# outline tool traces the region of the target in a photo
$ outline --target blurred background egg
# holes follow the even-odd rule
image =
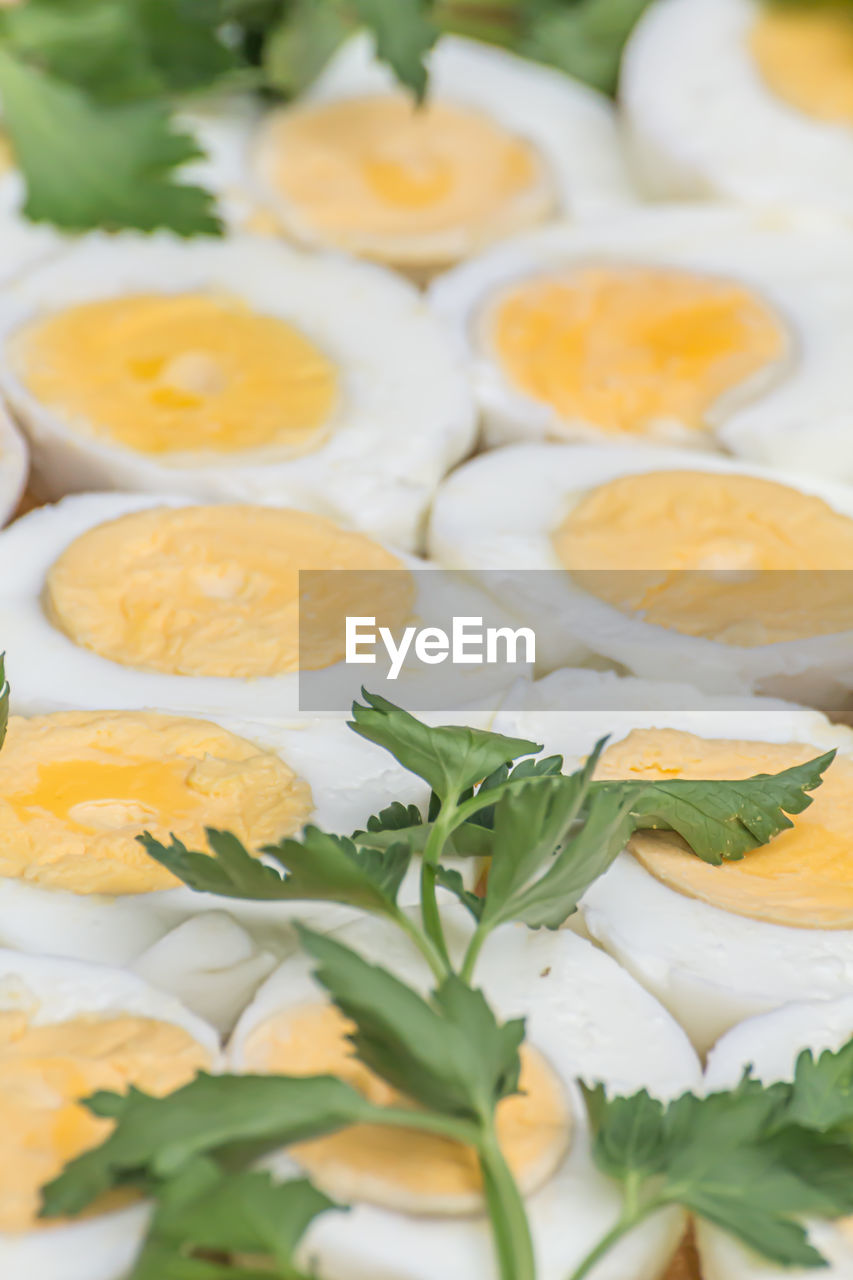
[[[752,0],[655,0],[636,28],[624,56],[620,94],[630,150],[639,182],[646,192],[657,197],[723,198],[773,209],[814,205],[849,216],[853,211],[853,22],[846,7],[831,3],[784,4]]]
[[[93,1213],[77,1220],[39,1221],[40,1187],[59,1173],[66,1162],[105,1139],[113,1122],[91,1115],[79,1101],[100,1089],[123,1092],[133,1085],[153,1094],[165,1094],[189,1081],[201,1070],[217,1070],[220,1064],[219,1039],[213,1029],[171,997],[151,988],[137,976],[104,966],[0,951],[0,1112],[2,1116],[4,1158],[0,1167],[0,1272],[5,1280],[122,1280],[144,1236],[148,1215],[146,1204],[119,1199],[96,1205]]]
[[[324,513],[409,550],[418,546],[429,500],[445,470],[469,452],[475,436],[475,412],[460,360],[413,288],[378,267],[299,252],[269,240],[251,238],[181,243],[171,238],[93,235],[0,293],[3,389],[33,443],[33,484],[41,499],[97,488],[193,494],[208,500],[263,500]]]
[[[442,37],[429,58],[430,86],[426,106],[419,106],[395,84],[392,72],[376,60],[369,38],[357,35],[339,50],[307,93],[294,104],[272,111],[261,126],[253,154],[259,191],[286,235],[311,246],[332,246],[400,268],[420,278],[472,254],[504,236],[561,216],[583,216],[632,199],[612,106],[602,95],[566,76],[500,50],[457,37]]]
[[[28,449],[23,437],[6,410],[0,405],[0,526],[6,523],[14,513],[22,496],[26,484],[29,468],[29,458]]]

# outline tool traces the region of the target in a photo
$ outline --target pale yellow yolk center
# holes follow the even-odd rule
[[[669,833],[640,832],[633,837],[628,847],[646,869],[667,886],[729,912],[786,926],[822,929],[848,929],[853,927],[853,760],[838,756],[824,775],[824,782],[813,794],[813,803],[792,821],[794,825],[742,859],[713,867],[689,852],[679,838]],[[596,777],[654,781],[664,779],[742,779],[762,773],[776,773],[822,754],[817,747],[795,743],[776,744],[731,740],[708,740],[676,730],[636,730],[603,753]]]
[[[537,277],[506,289],[487,310],[485,340],[494,350],[510,382],[525,393],[551,406],[563,419],[611,432],[656,434],[677,426],[698,430],[708,427],[706,416],[724,394],[773,368],[787,353],[788,339],[779,319],[762,300],[738,283],[671,270],[627,266],[578,268],[561,276]]]
[[[275,151],[274,178],[279,189],[309,223],[329,235],[407,235],[486,227],[544,179],[541,162],[530,145],[474,110],[437,101],[418,108],[402,94],[341,101],[282,113],[272,125]]]
[[[168,844],[172,832],[190,847],[205,847],[204,827],[233,830],[252,851],[299,830],[311,814],[311,790],[277,756],[206,721],[142,712],[68,712],[30,718],[10,717],[7,739],[0,755],[0,877],[19,878],[36,885],[84,894],[122,895],[176,887],[179,881],[147,855],[135,838],[145,829]]]
[[[228,453],[267,448],[299,453],[320,445],[338,397],[338,378],[333,364],[309,339],[279,318],[255,313],[239,299],[199,295],[132,295],[76,305],[29,326],[13,342],[13,357],[27,388],[39,401],[82,431],[147,454],[194,452]]]
[[[314,1179],[334,1196],[377,1203],[402,1212],[465,1213],[481,1208],[482,1184],[474,1151],[461,1144],[436,1136],[363,1124],[293,1147],[292,1154]],[[410,1104],[355,1058],[347,1033],[353,1028],[334,1007],[310,1005],[281,1012],[260,1025],[246,1041],[246,1063],[251,1070],[297,1075],[332,1074],[346,1081],[376,1104],[390,1107]],[[529,1193],[548,1179],[564,1155],[570,1139],[571,1117],[561,1083],[539,1053],[527,1046],[522,1048],[521,1093],[502,1100],[497,1111],[498,1137],[508,1162],[525,1193]]]
[[[208,1053],[184,1029],[169,1023],[128,1015],[103,1019],[80,1017],[61,1023],[34,1026],[22,1012],[2,1012],[0,1020],[0,1232],[22,1232],[51,1224],[38,1222],[42,1186],[60,1173],[64,1164],[107,1138],[114,1122],[93,1116],[79,1101],[98,1090],[124,1092],[131,1084],[161,1097],[191,1080],[199,1071],[210,1066]]]
[[[398,626],[410,616],[415,586],[398,559],[363,535],[345,531],[325,518],[293,510],[237,505],[143,510],[94,528],[73,542],[49,571],[46,587],[47,608],[55,621],[78,644],[116,662],[143,669],[193,676],[261,677],[296,671],[300,662],[300,570],[361,571],[357,573],[334,573],[304,589],[302,667],[322,669],[344,658],[346,615],[364,615],[367,601],[378,625]]]
[[[747,646],[840,632],[853,628],[853,601],[849,572],[853,563],[853,520],[835,512],[822,500],[776,483],[748,476],[708,472],[668,471],[625,476],[596,488],[578,502],[552,535],[556,556],[584,588],[626,613],[641,613],[645,621],[686,634]]]
[[[751,47],[759,71],[768,87],[780,98],[798,110],[819,120],[831,123],[853,125],[853,18],[840,7],[818,5],[814,7],[770,8],[763,12],[752,30]]]

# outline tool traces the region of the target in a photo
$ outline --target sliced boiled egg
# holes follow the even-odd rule
[[[443,37],[429,58],[430,84],[426,105],[419,106],[395,84],[391,70],[376,60],[370,38],[358,35],[341,49],[305,96],[294,104],[272,111],[261,126],[254,157],[260,193],[286,234],[305,244],[341,248],[422,276],[469,256],[495,240],[559,216],[578,216],[632,200],[611,105],[600,94],[560,73],[464,38]]]
[[[550,752],[565,752],[569,764],[577,764],[604,734],[613,733],[596,772],[599,778],[657,781],[671,779],[736,779],[780,771],[836,748],[838,754],[808,807],[787,830],[741,859],[716,867],[701,861],[670,833],[638,832],[608,872],[585,893],[581,908],[588,933],[671,1010],[701,1053],[738,1021],[796,999],[837,997],[849,990],[853,956],[853,730],[833,724],[817,712],[772,699],[714,698],[687,688],[588,672],[560,672],[516,695],[516,708],[498,716],[494,727],[502,732],[534,734]]]
[[[14,513],[22,496],[26,483],[29,467],[29,458],[27,446],[21,434],[4,408],[0,405],[0,526],[4,525]]]
[[[142,1203],[113,1195],[81,1219],[40,1220],[40,1188],[58,1174],[65,1163],[104,1140],[113,1122],[93,1116],[80,1101],[100,1089],[123,1092],[133,1085],[153,1094],[165,1094],[190,1081],[201,1070],[216,1070],[221,1065],[217,1033],[171,997],[153,989],[136,976],[109,967],[0,951],[0,1110],[2,1125],[0,1172],[0,1272],[5,1280],[122,1280],[144,1236],[149,1209]]]
[[[773,218],[746,210],[676,206],[624,213],[576,226],[558,225],[514,239],[440,277],[430,288],[429,301],[467,355],[488,443],[497,444],[526,439],[575,439],[614,444],[627,442],[726,450],[749,459],[836,478],[853,478],[846,337],[853,315],[853,304],[843,283],[853,266],[853,231],[827,225],[822,217],[793,213]]]
[[[484,945],[477,981],[501,1020],[522,1016],[527,1019],[527,1041],[522,1050],[522,1093],[500,1103],[497,1126],[505,1154],[525,1195],[541,1280],[563,1280],[619,1216],[619,1189],[597,1171],[591,1159],[588,1127],[576,1080],[601,1081],[616,1093],[644,1088],[665,1099],[697,1086],[697,1061],[682,1032],[656,1002],[608,957],[570,932],[531,931],[512,924],[496,931]],[[312,1226],[304,1243],[305,1257],[341,1280],[366,1280],[382,1275],[401,1280],[468,1280],[474,1275],[485,1280],[497,1275],[477,1166],[466,1148],[415,1133],[360,1126],[292,1148],[273,1159],[273,1168],[283,1175],[306,1169],[319,1186],[354,1203],[350,1214],[325,1216]],[[399,1096],[355,1059],[347,1035],[348,1027],[312,976],[310,960],[295,954],[269,979],[240,1020],[227,1052],[232,1070],[299,1075],[329,1073],[342,1077],[380,1105],[399,1103]],[[684,1217],[669,1212],[644,1224],[596,1270],[596,1280],[643,1280],[661,1274],[678,1244]],[[384,923],[360,921],[338,931],[339,939],[425,993],[432,983],[422,959],[401,933]],[[471,928],[467,917],[453,906],[444,916],[453,952],[461,953]]]
[[[747,1069],[765,1084],[793,1080],[796,1061],[802,1051],[810,1049],[816,1057],[825,1051],[837,1051],[853,1037],[853,999],[849,996],[834,1000],[794,1001],[772,1012],[746,1020],[723,1036],[709,1056],[706,1073],[706,1090],[711,1091],[735,1088]],[[779,1267],[756,1254],[724,1232],[704,1220],[697,1223],[697,1241],[705,1280],[803,1280],[818,1273],[827,1280],[846,1280],[853,1272],[853,1219],[844,1219],[833,1222],[815,1220],[807,1223],[810,1242],[826,1260],[827,1265],[819,1271]]]
[[[269,239],[231,238],[216,242],[92,234],[66,254],[10,286],[0,298],[2,388],[32,441],[35,481],[42,498],[86,489],[111,488],[190,494],[209,500],[263,500],[319,512],[409,549],[418,544],[428,503],[440,478],[474,443],[475,415],[463,368],[447,337],[411,286],[376,267],[299,252]]]
[[[185,499],[126,494],[76,495],[23,517],[0,536],[0,631],[16,701],[23,709],[154,707],[278,719],[297,714],[306,676],[315,680],[309,709],[346,712],[360,688],[388,666],[381,647],[370,652],[386,666],[346,664],[345,616],[372,617],[399,635],[414,616],[436,623],[451,614],[495,613],[490,597],[448,575],[321,516],[290,508],[243,504],[197,506]],[[412,663],[389,688],[401,704],[438,710],[466,705],[506,685],[511,676],[497,666],[443,666],[439,684],[435,667]],[[301,571],[319,574],[300,587]]]
[[[656,0],[642,18],[626,48],[621,81],[621,99],[638,180],[650,195],[674,197],[721,197],[773,209],[813,205],[848,214],[853,213],[853,22],[843,4],[822,3],[772,4],[757,0]]]
[[[540,444],[512,447],[481,456],[455,472],[442,487],[432,512],[430,553],[440,564],[469,572],[537,630],[537,657],[543,667],[572,664],[586,648],[628,668],[634,674],[664,680],[676,675],[712,692],[766,692],[810,703],[841,705],[853,682],[850,659],[853,606],[849,572],[853,550],[853,489],[717,457],[673,451]]]

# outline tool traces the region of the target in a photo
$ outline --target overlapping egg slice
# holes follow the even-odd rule
[[[853,210],[853,26],[845,6],[828,3],[771,4],[760,0],[656,0],[639,23],[624,56],[620,93],[637,175],[649,194],[672,197],[721,197],[771,208],[816,205],[849,215]]]
[[[501,1019],[526,1016],[528,1045],[523,1051],[522,1094],[503,1103],[497,1119],[505,1153],[525,1194],[542,1280],[562,1280],[618,1215],[618,1191],[591,1164],[588,1128],[575,1079],[603,1081],[613,1090],[631,1092],[641,1087],[666,1098],[696,1086],[697,1062],[682,1032],[661,1008],[613,961],[570,932],[529,931],[521,926],[503,926],[487,941],[481,957],[477,981]],[[469,1153],[451,1144],[404,1131],[394,1134],[363,1127],[299,1146],[275,1158],[274,1166],[282,1175],[305,1168],[320,1186],[354,1201],[347,1215],[326,1215],[311,1228],[305,1242],[305,1257],[342,1280],[394,1275],[395,1280],[459,1280],[496,1275],[479,1179]],[[337,1073],[382,1105],[393,1101],[392,1091],[353,1059],[346,1026],[312,976],[308,958],[294,955],[268,980],[239,1022],[229,1049],[229,1065],[240,1072]],[[662,1271],[678,1242],[684,1220],[675,1212],[646,1223],[600,1269],[601,1280],[646,1280]],[[384,922],[366,921],[346,926],[335,936],[375,963],[380,963],[417,989],[428,991],[431,977],[409,942]],[[449,907],[445,917],[454,953],[462,948],[470,929],[463,912]]]
[[[104,1140],[112,1122],[92,1116],[79,1101],[99,1089],[124,1091],[133,1084],[153,1094],[167,1093],[192,1079],[199,1070],[216,1070],[220,1064],[219,1041],[213,1029],[172,998],[153,989],[136,976],[104,966],[0,951],[0,1154],[0,1270],[5,1280],[122,1280],[143,1238],[148,1214],[145,1204],[117,1197],[97,1205],[91,1214],[77,1220],[39,1221],[40,1187],[59,1173],[65,1162]]]
[[[765,1084],[793,1079],[796,1062],[802,1050],[809,1049],[817,1058],[824,1050],[837,1051],[853,1037],[853,998],[848,996],[835,1000],[796,1001],[770,1013],[747,1020],[726,1034],[709,1054],[705,1086],[708,1091],[735,1088],[747,1069]],[[789,1280],[819,1274],[827,1280],[846,1280],[853,1272],[853,1223],[849,1218],[834,1222],[814,1221],[807,1224],[810,1242],[826,1260],[827,1265],[818,1271],[777,1267],[709,1223],[701,1220],[696,1227],[704,1280]]]
[[[422,276],[474,253],[499,238],[561,215],[580,215],[631,199],[612,107],[601,95],[561,74],[485,45],[452,36],[441,39],[429,59],[430,85],[426,107],[419,107],[395,84],[392,72],[374,57],[371,41],[362,35],[348,42],[297,104],[272,111],[260,130],[253,160],[261,194],[287,235],[309,245],[339,247]]]
[[[741,1019],[796,999],[837,997],[848,990],[853,954],[853,730],[831,723],[818,712],[771,699],[710,697],[690,688],[617,677],[611,673],[559,672],[518,694],[518,710],[498,715],[496,729],[534,734],[551,751],[564,751],[571,764],[586,756],[603,733],[613,733],[598,767],[598,778],[646,780],[684,779],[736,779],[777,772],[835,749],[838,753],[808,808],[768,844],[718,867],[706,864],[666,833],[639,832],[607,873],[588,890],[582,902],[583,921],[590,934],[671,1010],[701,1052]]]
[[[665,680],[678,675],[709,691],[767,692],[809,703],[842,704],[851,685],[849,568],[853,551],[853,500],[848,487],[706,455],[624,448],[528,445],[493,451],[460,468],[445,482],[434,506],[430,534],[431,553],[442,564],[471,573],[537,629],[537,658],[545,667],[571,663],[586,649],[622,664],[638,675]]]
[[[600,443],[672,444],[707,449],[720,447],[755,461],[840,478],[853,474],[853,451],[849,450],[850,400],[846,335],[853,311],[844,281],[853,263],[853,234],[818,217],[786,212],[775,217],[733,209],[678,206],[611,216],[584,225],[552,227],[512,240],[436,280],[429,291],[431,305],[467,354],[487,441],[497,444],[527,439],[578,439]]]
[[[3,387],[33,444],[35,482],[42,498],[98,487],[185,493],[208,499],[264,500],[320,512],[410,549],[418,544],[427,505],[440,478],[474,443],[474,412],[464,373],[448,340],[411,286],[376,267],[301,253],[271,240],[246,238],[180,243],[168,237],[95,236],[84,238],[68,253],[9,287],[0,298]]]

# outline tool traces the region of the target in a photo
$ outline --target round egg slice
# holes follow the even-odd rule
[[[756,0],[656,0],[641,20],[625,50],[620,95],[637,179],[650,195],[672,197],[720,197],[772,209],[814,205],[849,215],[853,210],[853,22],[844,6],[830,3],[772,4]]]
[[[789,213],[774,218],[744,210],[679,206],[620,214],[575,226],[559,225],[516,238],[438,278],[430,288],[429,302],[466,352],[489,444],[541,439],[577,439],[601,443],[671,444],[708,450],[719,447],[753,460],[835,478],[853,477],[853,451],[847,448],[850,424],[846,338],[853,307],[843,281],[853,266],[853,235],[847,227],[829,227],[821,216]]]
[[[443,473],[472,448],[476,420],[467,381],[457,354],[413,287],[377,267],[299,252],[273,240],[249,237],[179,242],[167,236],[94,235],[9,287],[0,298],[2,388],[32,441],[34,479],[43,498],[99,487],[188,494],[207,500],[264,500],[324,514],[409,549],[418,544],[428,504]]]
[[[0,951],[0,1104],[3,1132],[3,1159],[0,1163],[0,1270],[5,1280],[122,1280],[144,1236],[149,1211],[146,1204],[114,1194],[81,1219],[39,1220],[40,1187],[59,1174],[64,1164],[105,1139],[112,1122],[91,1115],[79,1102],[99,1089],[123,1092],[134,1085],[152,1094],[166,1094],[188,1082],[200,1071],[217,1070],[221,1064],[217,1032],[171,997],[152,989],[137,976],[104,966]]]
[[[853,1038],[853,999],[849,996],[833,1000],[792,1002],[775,1011],[746,1020],[723,1036],[709,1056],[706,1073],[706,1088],[709,1092],[735,1088],[747,1069],[764,1084],[793,1079],[797,1057],[808,1048],[816,1057],[826,1050],[836,1052]],[[704,1220],[697,1224],[698,1245],[704,1280],[803,1280],[818,1273],[827,1280],[844,1280],[853,1273],[853,1219],[835,1221],[817,1220],[807,1223],[810,1243],[824,1256],[827,1265],[821,1270],[780,1267],[757,1255],[741,1243]]]
[[[703,862],[669,833],[638,832],[609,871],[586,891],[581,908],[587,932],[653,993],[682,1024],[701,1053],[737,1022],[795,999],[838,997],[849,990],[853,952],[853,732],[814,711],[773,699],[715,698],[681,687],[587,672],[559,672],[517,695],[515,709],[497,716],[495,728],[504,733],[533,733],[549,752],[565,752],[569,767],[576,766],[602,736],[613,733],[598,767],[597,778],[658,781],[669,779],[736,779],[781,771],[834,749],[838,753],[808,807],[766,845],[718,867]]]
[[[515,446],[481,456],[455,472],[442,487],[432,512],[430,552],[440,564],[468,572],[537,631],[537,660],[542,669],[575,663],[586,650],[599,654],[643,677],[667,680],[675,674],[710,692],[762,692],[826,706],[841,707],[853,681],[849,657],[853,616],[848,573],[853,553],[853,489],[708,455],[660,450],[539,444]]]
[[[435,621],[476,612],[497,621],[506,616],[477,588],[323,517],[295,509],[243,504],[196,506],[186,499],[126,494],[75,495],[23,517],[0,536],[0,632],[16,701],[23,707],[166,708],[277,719],[303,711],[343,713],[376,672],[388,669],[380,641],[366,654],[380,665],[347,664],[345,616],[372,617],[396,633],[413,617]],[[410,708],[451,709],[491,696],[528,668],[518,665],[431,666],[412,662],[388,688],[393,700]]]
[[[21,499],[26,483],[29,467],[29,459],[27,447],[21,434],[4,408],[0,405],[0,526],[6,523],[14,513]]]
[[[395,266],[421,278],[474,253],[498,239],[559,216],[581,216],[632,199],[611,104],[598,93],[560,73],[474,41],[453,37],[442,37],[429,58],[430,80],[426,105],[420,106],[398,87],[389,68],[376,60],[369,37],[357,36],[344,45],[311,88],[297,103],[272,111],[260,129],[254,159],[260,193],[287,235],[312,246],[331,246]]]
[[[576,1080],[601,1081],[612,1091],[631,1093],[643,1087],[665,1099],[697,1086],[697,1061],[682,1032],[662,1009],[608,957],[568,931],[552,932],[509,925],[497,930],[485,944],[476,979],[500,1020],[523,1016],[527,1021],[527,1041],[522,1050],[522,1093],[500,1104],[497,1125],[504,1152],[526,1199],[541,1280],[563,1280],[619,1216],[619,1190],[593,1167],[586,1116]],[[325,1216],[311,1227],[304,1246],[306,1258],[342,1280],[366,1280],[381,1275],[403,1280],[490,1278],[497,1275],[477,1167],[467,1149],[412,1133],[361,1126],[293,1148],[272,1160],[281,1175],[305,1169],[319,1186],[354,1203],[350,1214]],[[302,1075],[330,1072],[341,1076],[382,1106],[399,1100],[392,1090],[353,1058],[345,1023],[313,978],[309,959],[295,954],[269,979],[239,1022],[228,1051],[231,1070]],[[645,1280],[661,1274],[678,1244],[684,1221],[681,1214],[668,1212],[645,1223],[596,1270],[596,1280]],[[335,936],[425,994],[432,983],[423,961],[405,937],[385,923],[361,921],[345,927]],[[467,917],[454,906],[444,916],[452,951],[460,953],[471,930]]]

